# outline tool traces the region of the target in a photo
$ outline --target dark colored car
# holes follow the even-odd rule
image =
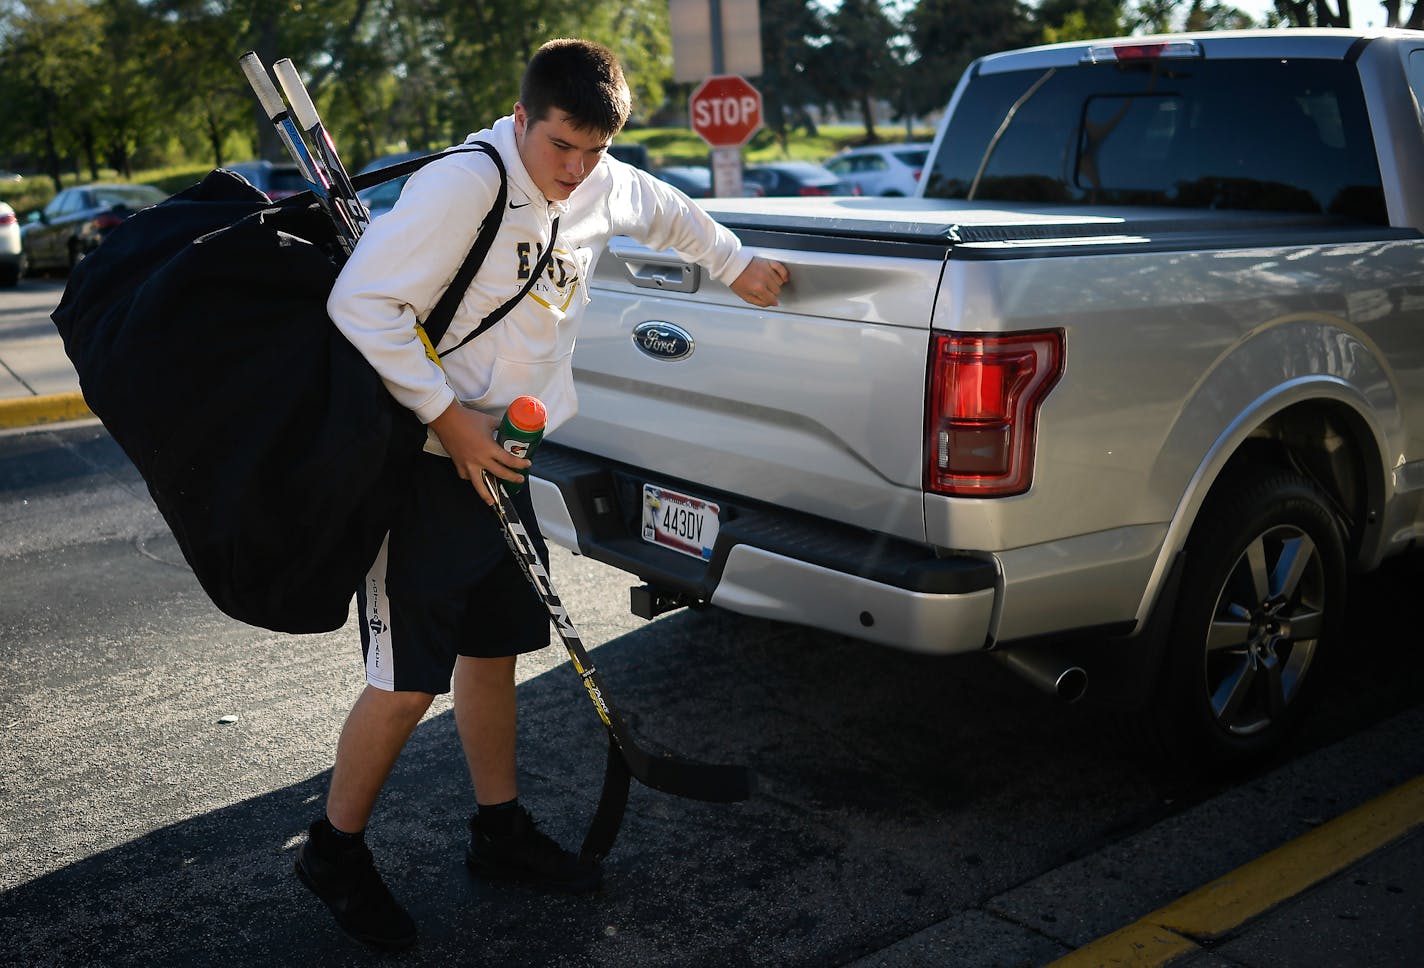
[[[690,198],[712,198],[712,174],[710,169],[704,166],[670,166],[654,170],[653,175],[679,189]],[[758,197],[765,193],[760,185],[744,178],[742,195],[748,197]]]
[[[404,175],[359,191],[358,196],[366,206],[372,219],[393,207],[410,175]],[[358,170],[357,174],[364,174],[392,166],[404,161],[423,156],[431,152],[413,151],[399,153],[378,157]]]
[[[861,193],[853,186],[843,182],[823,166],[808,162],[788,161],[761,163],[747,166],[744,170],[744,181],[760,184],[766,196],[810,196],[857,195]]]
[[[121,184],[93,184],[61,190],[41,211],[30,213],[21,231],[24,251],[30,270],[50,269],[69,270],[81,259],[96,248],[106,235],[136,211],[165,200],[168,194],[152,186]]]
[[[223,167],[240,175],[272,200],[283,198],[305,191],[310,187],[295,163],[282,163],[262,160],[233,163]]]
[[[691,198],[708,198],[712,193],[712,180],[710,168],[696,166],[670,166],[654,170],[652,175],[674,186]]]
[[[649,152],[645,144],[635,143],[615,143],[610,145],[607,150],[608,154],[624,162],[646,170],[651,170],[651,160]]]

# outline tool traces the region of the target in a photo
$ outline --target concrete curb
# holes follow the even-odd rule
[[[1340,816],[1121,929],[1083,947],[1052,963],[1052,968],[1101,968],[1105,966],[1159,967],[1202,950],[1202,943],[1216,940],[1285,901],[1299,895],[1424,824],[1424,776],[1419,776],[1390,792]]]
[[[79,391],[0,400],[0,429],[23,427],[92,418],[93,414]]]

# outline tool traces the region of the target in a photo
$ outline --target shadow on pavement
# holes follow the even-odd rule
[[[1051,865],[1102,827],[1094,805],[1152,810],[1160,800],[1149,781],[1132,798],[1106,792],[1114,758],[1093,749],[1091,720],[1037,701],[997,666],[902,655],[712,612],[671,616],[599,647],[593,655],[616,702],[639,719],[639,737],[700,759],[748,763],[758,771],[759,790],[752,802],[727,806],[681,800],[634,785],[626,822],[606,866],[607,888],[593,899],[562,899],[472,882],[462,864],[469,791],[450,712],[432,716],[418,728],[382,797],[368,837],[388,882],[421,924],[421,943],[398,960],[408,964],[622,965],[823,964],[877,947]],[[177,823],[165,823],[162,800],[151,802],[156,830],[0,894],[0,950],[9,965],[347,964],[376,957],[344,937],[290,873],[292,852],[323,802],[327,775],[323,774]],[[577,845],[598,798],[605,736],[572,672],[562,665],[520,686],[522,793],[551,834]],[[1059,830],[1045,845],[1025,848],[1019,825]],[[161,798],[163,765],[155,762],[154,798]],[[660,662],[673,649],[684,661]]]

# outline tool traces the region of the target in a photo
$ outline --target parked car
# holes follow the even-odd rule
[[[296,164],[262,160],[233,163],[224,167],[240,175],[274,201],[304,191],[309,187]]]
[[[61,190],[42,210],[30,213],[21,228],[22,243],[29,268],[68,270],[96,247],[109,232],[138,210],[163,201],[168,197],[166,193],[150,185],[108,184],[99,183]]]
[[[747,166],[744,170],[744,180],[759,185],[767,196],[819,196],[860,194],[852,184],[844,182],[822,165],[801,161],[761,163]]]
[[[712,197],[712,177],[711,170],[704,166],[670,166],[653,170],[652,175],[676,187],[691,198],[705,198]],[[742,195],[748,197],[756,197],[764,194],[764,189],[758,184],[744,179]]]
[[[393,207],[410,175],[405,175],[357,192],[373,219]],[[379,157],[360,168],[357,173],[359,175],[389,167],[410,159],[420,157],[430,152],[408,151]]]
[[[26,259],[22,243],[19,222],[13,209],[8,203],[0,202],[0,287],[15,287],[26,271]]]
[[[913,196],[929,153],[929,145],[924,143],[898,143],[866,146],[846,150],[827,161],[825,167],[839,178],[858,187],[861,194],[869,196]]]
[[[647,147],[639,143],[613,143],[607,150],[608,154],[624,162],[646,170],[651,170],[651,160]]]

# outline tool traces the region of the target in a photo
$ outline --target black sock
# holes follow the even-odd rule
[[[519,803],[517,798],[498,804],[478,804],[477,820],[480,830],[491,837],[504,837],[514,833],[514,825],[519,813],[518,809]]]
[[[310,833],[313,845],[321,853],[329,856],[339,854],[364,844],[364,829],[353,833],[343,831],[333,826],[324,814],[312,827]]]

